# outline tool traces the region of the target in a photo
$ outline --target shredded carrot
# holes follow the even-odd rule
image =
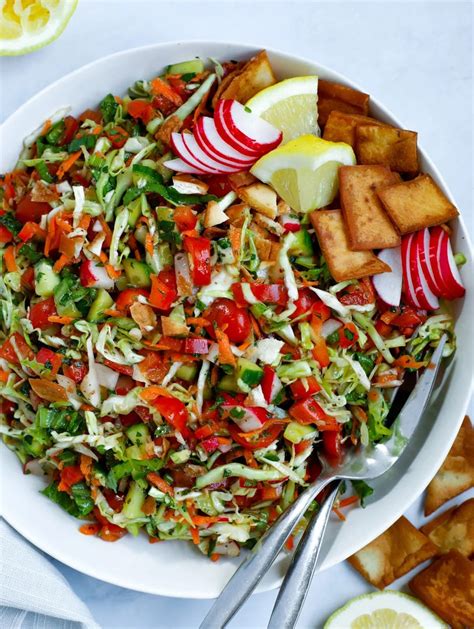
[[[58,260],[55,263],[53,267],[53,271],[57,273],[61,273],[60,272],[66,265],[70,264],[71,260],[69,257],[64,254],[62,254]]]
[[[234,255],[234,257],[239,258],[241,245],[241,236],[242,230],[231,225],[229,231],[229,237],[231,244],[232,251]]]
[[[52,126],[52,121],[49,119],[47,119],[44,123],[42,130],[40,135],[42,136],[46,135]]]
[[[338,508],[334,507],[333,506],[333,511],[338,517],[341,521],[346,521],[346,517],[345,516]]]
[[[191,527],[190,530],[191,535],[193,543],[198,546],[200,542],[200,538],[198,529],[194,527]]]
[[[214,365],[211,372],[211,382],[212,386],[215,386],[217,384],[219,376],[219,370],[217,365]]]
[[[211,561],[216,562],[220,560],[221,555],[217,553],[212,553],[210,556]]]
[[[4,255],[4,259],[6,267],[8,272],[14,272],[18,271],[18,267],[16,262],[15,253],[15,246],[11,245],[5,249]]]
[[[248,340],[241,344],[242,345],[237,346],[240,351],[245,351],[251,344],[252,346],[252,341]]]
[[[116,317],[121,317],[124,315],[120,311],[112,309],[107,309],[103,311],[107,316]]]
[[[0,382],[7,382],[9,376],[9,372],[8,372],[4,370],[0,370]]]
[[[89,228],[92,219],[91,215],[88,214],[84,214],[81,218],[79,222],[79,228],[86,230]]]
[[[221,365],[228,364],[226,365],[236,366],[236,361],[235,357],[232,352],[230,342],[228,337],[226,333],[216,327],[215,333],[217,338],[219,359]]]
[[[174,491],[171,485],[170,485],[162,478],[158,474],[154,472],[147,473],[147,480],[162,492],[169,495],[173,495]]]
[[[64,175],[74,164],[79,158],[82,154],[82,151],[78,151],[73,153],[63,162],[61,164],[58,169],[57,174],[57,179],[62,179]]]
[[[75,320],[74,317],[66,316],[54,315],[52,315],[48,317],[48,321],[51,323],[62,324],[60,325],[65,325],[69,324]]]
[[[82,454],[80,456],[80,469],[82,473],[87,480],[90,480],[91,475],[93,466],[93,459],[89,456]]]
[[[85,403],[83,403],[80,408],[81,410],[86,411],[92,411],[95,409],[92,406]]]
[[[254,468],[258,468],[258,465],[251,451],[245,448],[243,452],[244,457],[247,465],[250,467]]]
[[[288,418],[284,418],[280,419],[270,419],[265,422],[261,427],[257,429],[252,431],[239,433],[240,436],[247,438],[258,435],[270,427],[274,425],[283,425],[291,422],[292,420]]]
[[[185,322],[189,325],[193,325],[202,327],[206,327],[211,325],[211,322],[207,319],[203,317],[187,317]]]
[[[288,551],[292,551],[294,547],[294,536],[292,535],[291,534],[285,543],[285,546]]]
[[[115,280],[121,276],[121,271],[116,269],[111,265],[109,264],[105,264],[105,268],[110,278]]]
[[[404,355],[396,359],[393,364],[400,367],[404,368],[419,369],[426,366],[426,362],[422,361],[416,361],[412,356]]]
[[[145,237],[145,248],[147,252],[150,256],[153,256],[154,252],[153,242],[152,237],[150,233],[147,233]]]
[[[101,132],[102,134],[103,129],[104,128],[100,125],[98,125],[91,131],[91,135],[100,135]]]
[[[102,231],[105,235],[104,243],[104,247],[110,247],[112,236],[112,232],[108,224],[102,215],[99,215],[98,219],[101,225],[102,229]]]
[[[101,527],[102,526],[98,523],[90,523],[80,526],[79,530],[82,534],[87,535],[95,535],[100,531]]]
[[[139,394],[142,399],[149,402],[153,400],[159,396],[169,397],[173,397],[171,393],[165,388],[157,385],[150,385],[150,386],[143,388]]]
[[[355,496],[351,496],[344,499],[339,502],[339,508],[344,508],[358,502],[359,498],[358,497],[354,495]]]
[[[257,338],[261,338],[262,337],[262,333],[259,325],[257,321],[254,317],[255,316],[251,315],[251,320],[252,326],[254,333]]]
[[[56,214],[55,221],[55,225],[65,232],[68,233],[72,232],[73,229],[71,224],[66,220],[64,220],[61,216],[57,215]]]

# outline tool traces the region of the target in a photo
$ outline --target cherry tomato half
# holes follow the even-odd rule
[[[206,318],[226,333],[230,341],[234,343],[243,343],[247,338],[251,331],[251,322],[249,314],[245,308],[240,308],[234,301],[224,298],[219,298],[213,302],[206,314]],[[208,332],[214,337],[214,331],[212,327],[208,327]]]
[[[18,220],[23,224],[29,221],[35,222],[39,222],[42,216],[48,213],[52,210],[52,206],[46,202],[33,201],[30,194],[28,194],[20,200],[17,205],[15,215]]]
[[[48,319],[50,316],[54,316],[58,315],[53,297],[49,297],[49,298],[42,300],[31,306],[30,311],[29,318],[34,328],[43,329],[52,326]]]

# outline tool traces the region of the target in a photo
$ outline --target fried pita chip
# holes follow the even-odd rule
[[[421,527],[421,531],[430,538],[433,543],[437,545],[443,554],[452,549],[456,549],[468,558],[474,553],[474,497],[459,505],[447,510],[437,517],[425,525]]]
[[[233,65],[232,71],[228,66],[227,68],[228,74],[223,78],[212,99],[212,107],[215,108],[217,101],[221,98],[221,94],[225,91],[230,84],[241,72],[246,62],[240,62]]]
[[[320,246],[332,276],[337,282],[364,277],[390,271],[390,267],[379,259],[370,251],[354,251],[350,249],[347,231],[341,210],[318,210],[310,214],[310,218],[317,235]]]
[[[468,416],[466,416],[448,455],[433,479],[428,486],[425,501],[425,515],[429,515],[450,499],[474,487],[474,429]]]
[[[361,124],[356,126],[355,133],[355,150],[358,162],[362,164],[382,164],[397,172],[406,173],[417,173],[419,169],[417,151],[417,133],[412,131],[404,130],[391,127],[371,124]]]
[[[276,83],[276,78],[274,74],[268,58],[267,52],[263,50],[253,57],[244,65],[242,69],[232,73],[232,80],[227,81],[224,89],[221,90],[218,97],[228,99],[234,99],[244,104],[259,91]]]
[[[275,219],[277,215],[277,196],[275,191],[269,185],[258,182],[248,186],[242,187],[238,189],[238,194],[242,201],[259,212],[272,219]]]
[[[438,551],[437,547],[422,533],[411,524],[403,515],[385,532],[355,554],[347,559],[364,577],[368,581],[376,587],[382,589],[426,560],[435,556]]]
[[[339,167],[339,178],[340,200],[348,232],[350,247],[354,250],[362,250],[381,249],[399,246],[401,238],[384,209],[376,193],[377,189],[400,180],[399,176],[384,166],[377,166],[358,165]]]
[[[335,142],[344,142],[355,148],[356,141],[355,130],[358,125],[363,124],[368,124],[384,126],[389,126],[384,123],[373,118],[361,115],[341,112],[333,109],[330,113],[325,125],[323,135],[323,139]]]
[[[331,111],[335,110],[347,113],[364,115],[368,115],[369,99],[369,95],[344,85],[321,79],[318,80],[318,121],[320,125],[325,125]]]
[[[474,626],[474,564],[456,550],[451,550],[414,577],[409,583],[411,591],[422,601],[450,625],[454,629],[461,629]]]
[[[424,228],[442,224],[458,216],[459,212],[428,174],[422,174],[410,181],[403,181],[378,190],[377,193],[390,217],[401,234],[410,233]]]

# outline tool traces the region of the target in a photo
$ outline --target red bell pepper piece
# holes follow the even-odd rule
[[[312,397],[308,397],[294,403],[289,410],[289,414],[298,422],[302,424],[315,424],[319,430],[339,430],[339,424],[334,417],[328,416],[317,402]]]
[[[210,342],[208,339],[198,338],[187,338],[184,340],[183,349],[184,353],[189,354],[209,354],[209,349]]]
[[[194,229],[197,223],[198,218],[196,214],[194,214],[190,207],[186,206],[179,206],[174,209],[173,218],[179,231],[181,232],[190,230]]]
[[[0,357],[14,364],[20,364],[20,360],[11,339],[13,339],[19,354],[23,358],[31,360],[35,357],[33,351],[26,342],[22,335],[16,332],[8,338],[3,344],[0,349]]]
[[[311,396],[321,390],[321,387],[318,382],[314,376],[310,376],[302,380],[298,380],[294,382],[290,385],[291,393],[292,391],[293,398],[298,399],[307,397]]]
[[[47,348],[41,348],[38,353],[36,357],[37,362],[41,363],[49,368],[51,372],[51,376],[55,376],[57,374],[62,363],[62,356]]]
[[[271,303],[285,306],[288,301],[288,295],[286,287],[282,284],[251,284],[251,291],[255,298],[264,303]],[[238,305],[243,306],[247,306],[248,304],[244,297],[242,289],[242,284],[236,283],[231,286],[234,298]]]
[[[150,305],[164,311],[168,311],[171,307],[173,303],[177,298],[177,291],[168,285],[156,275],[151,275],[151,281],[152,285],[149,300]]]
[[[133,118],[137,119],[141,119],[147,125],[155,115],[155,111],[153,107],[150,102],[138,99],[130,101],[127,107],[128,114]]]
[[[267,403],[271,403],[279,392],[282,387],[281,383],[274,369],[269,365],[265,365],[263,368],[263,376],[260,384],[262,389],[263,395]]]
[[[184,438],[189,436],[190,432],[186,425],[188,420],[188,412],[184,403],[174,397],[159,396],[153,400],[152,404],[170,425],[178,431],[179,431]]]
[[[63,146],[70,143],[74,137],[79,128],[79,121],[72,116],[66,116],[64,119],[64,130],[58,144],[61,146]]]
[[[323,444],[324,449],[327,456],[334,461],[338,461],[341,457],[342,453],[341,440],[341,432],[334,430],[327,430],[322,432]]]
[[[349,348],[357,342],[359,335],[356,326],[351,322],[345,324],[340,328],[338,329],[339,341],[339,346],[342,348]]]
[[[105,365],[119,373],[129,376],[133,376],[133,367],[126,365],[118,364],[110,360],[106,359],[104,359],[104,365]]]
[[[211,265],[210,261],[211,255],[211,242],[208,238],[202,237],[188,237],[190,236],[184,238],[184,248],[188,253],[190,257],[190,263],[193,282],[195,286],[205,286],[211,283]]]
[[[58,485],[58,490],[60,491],[69,493],[72,486],[83,480],[84,476],[79,465],[75,466],[71,466],[65,467],[61,470],[60,477],[60,481]]]
[[[71,379],[76,383],[81,383],[88,371],[87,365],[83,361],[79,360],[75,360],[68,365],[63,364],[63,374],[67,377]]]

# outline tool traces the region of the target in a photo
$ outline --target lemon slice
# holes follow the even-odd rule
[[[270,183],[276,191],[289,206],[296,211],[305,213],[325,206],[331,203],[337,193],[338,187],[338,170],[341,165],[352,165],[356,163],[355,155],[351,146],[341,142],[331,142],[318,138],[313,135],[304,135],[264,155],[251,169],[251,173],[265,183]]]
[[[0,0],[0,56],[25,54],[48,44],[57,38],[65,28],[77,5],[77,0]]]
[[[318,76],[303,76],[288,79],[271,86],[259,92],[246,103],[252,111],[282,131],[284,143],[306,134],[320,135],[318,120],[317,98]]]
[[[449,627],[443,621],[415,598],[397,591],[388,590],[381,592],[376,592],[351,599],[347,604],[331,615],[324,625],[324,629],[439,629]]]

